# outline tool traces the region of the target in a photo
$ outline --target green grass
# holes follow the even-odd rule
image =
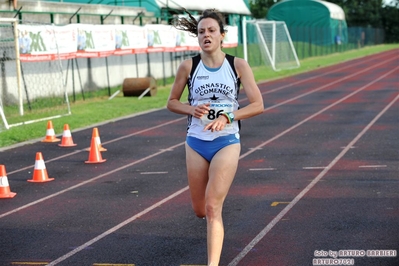
[[[77,129],[90,127],[103,122],[115,120],[119,118],[146,111],[165,107],[173,79],[169,78],[166,86],[158,86],[156,95],[151,97],[144,97],[140,100],[136,97],[123,97],[122,91],[110,101],[107,93],[98,92],[95,96],[83,99],[77,98],[75,102],[71,102],[71,115],[52,120],[54,128],[56,134],[62,134],[64,124],[68,124],[72,132]],[[302,60],[300,68],[275,72],[269,68],[265,67],[257,67],[253,68],[254,75],[257,82],[260,82],[292,75],[343,62],[348,60],[365,56],[392,49],[399,47],[399,43],[394,45],[382,45],[367,47],[360,49],[319,57],[313,57]],[[15,127],[0,132],[0,147],[8,147],[26,141],[34,141],[45,137],[47,121],[43,121]],[[113,88],[112,92],[122,89],[120,88]],[[164,82],[158,81],[158,84]],[[227,48],[225,52],[229,52]]]

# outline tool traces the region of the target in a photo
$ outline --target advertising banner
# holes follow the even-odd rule
[[[22,25],[18,25],[18,34],[20,57],[21,61],[46,61],[59,59],[85,58],[92,57],[104,57],[112,55],[120,55],[144,53],[163,52],[199,51],[200,47],[196,37],[187,32],[178,30],[169,25],[165,25],[151,24],[143,26],[129,25],[106,25],[72,24],[63,26],[45,25]],[[223,42],[223,47],[234,47],[238,45],[238,28],[235,26],[230,26]]]

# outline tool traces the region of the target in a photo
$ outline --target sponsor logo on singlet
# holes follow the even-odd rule
[[[200,86],[195,89],[195,93],[200,94],[198,95],[203,96],[207,94],[212,94],[219,93],[225,95],[232,94],[233,92],[232,88],[229,86],[225,84],[221,83],[208,83]]]

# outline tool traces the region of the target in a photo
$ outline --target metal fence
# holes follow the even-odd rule
[[[353,50],[368,46],[383,44],[385,40],[385,34],[384,29],[367,27],[348,27],[343,36],[343,38],[337,39],[336,36],[332,36],[333,32],[331,28],[311,27],[288,27],[295,49],[298,59],[301,60],[311,57],[321,56]],[[261,49],[265,49],[258,42],[256,35],[257,34],[254,27],[247,27],[247,31],[248,59],[248,63],[253,67],[268,65],[270,63],[263,60]],[[234,48],[224,49],[226,52],[239,57],[244,57],[242,42],[240,42],[239,46]]]
[[[348,27],[346,32],[342,36],[336,35],[332,39],[332,31],[330,28],[316,27],[289,27],[289,31],[293,41],[297,54],[300,59],[316,56],[321,56],[360,48],[366,46],[378,45],[384,43],[385,36],[383,29],[373,28],[352,27]]]

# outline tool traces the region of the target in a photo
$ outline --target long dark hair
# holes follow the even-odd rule
[[[207,18],[211,18],[216,20],[219,25],[221,34],[226,33],[227,31],[224,27],[224,17],[220,12],[215,9],[208,9],[204,10],[202,14],[198,19],[198,20],[188,11],[185,8],[184,11],[188,14],[189,18],[182,17],[178,17],[174,19],[172,23],[174,27],[180,30],[187,31],[197,37],[198,35],[198,25],[201,20]]]

